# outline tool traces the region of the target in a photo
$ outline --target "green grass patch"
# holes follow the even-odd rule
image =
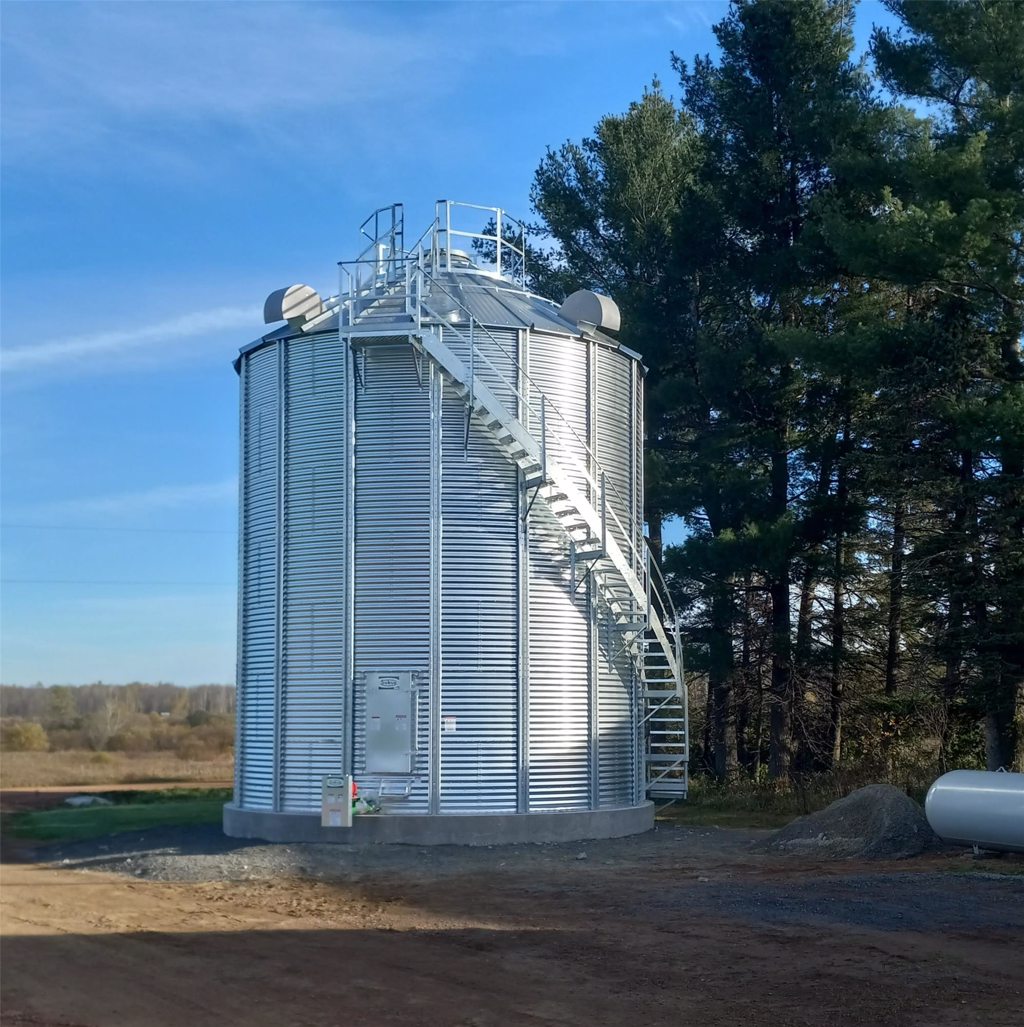
[[[686,827],[715,827],[745,829],[779,829],[795,819],[796,814],[751,808],[718,808],[708,805],[690,804],[683,802],[665,808],[657,813],[658,822],[671,823]]]
[[[1024,877],[1024,856],[1007,854],[1003,859],[991,858],[973,861],[969,864],[950,867],[950,873],[967,876],[997,876]]]
[[[86,793],[99,796],[118,805],[143,805],[216,800],[223,804],[231,800],[233,792],[231,788],[203,788],[181,787],[175,788],[156,789],[151,791],[143,790],[118,790]]]
[[[123,802],[113,806],[71,808],[15,813],[5,818],[5,832],[12,836],[50,842],[83,840],[126,832],[142,831],[161,826],[182,826],[220,823],[225,798],[194,798],[176,797],[166,801]]]
[[[787,787],[767,782],[738,781],[728,786],[700,777],[691,779],[689,796],[686,800],[664,808],[658,815],[659,820],[684,826],[756,829],[778,829],[800,816],[824,807],[837,797],[830,789],[817,782]]]

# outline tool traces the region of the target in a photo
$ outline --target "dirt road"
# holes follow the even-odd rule
[[[144,880],[117,874],[26,864],[3,866],[3,1025],[223,1027],[228,1024],[465,1027],[517,1025],[743,1025],[831,1027],[850,1025],[1021,1025],[1024,1009],[1024,876],[962,873],[967,861],[949,856],[900,865],[798,864],[663,833],[658,845],[623,839],[578,859],[571,849],[478,851],[460,871],[457,855],[441,864],[413,849],[375,864],[372,853],[334,879],[207,880],[191,883]]]

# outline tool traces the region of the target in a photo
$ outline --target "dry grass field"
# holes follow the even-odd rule
[[[0,759],[0,789],[96,785],[176,783],[199,785],[219,784],[231,781],[233,776],[233,759],[229,756],[208,760],[184,760],[172,753],[155,753],[133,754],[68,750],[55,752],[5,752]]]

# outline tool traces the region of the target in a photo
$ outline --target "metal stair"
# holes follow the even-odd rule
[[[342,293],[341,334],[353,341],[408,337],[416,352],[436,367],[467,406],[467,415],[484,427],[507,458],[521,469],[523,486],[548,507],[569,540],[572,587],[576,587],[577,572],[590,575],[623,641],[621,649],[629,652],[635,666],[644,747],[646,794],[651,798],[673,800],[686,797],[688,783],[688,712],[678,625],[663,578],[648,550],[624,553],[611,527],[625,540],[631,537],[609,506],[606,475],[595,465],[593,474],[570,453],[559,433],[550,429],[548,413],[565,420],[541,392],[539,409],[489,361],[477,342],[482,337],[519,364],[431,272],[421,250],[382,261],[379,244],[375,243],[372,273],[363,275],[357,270]],[[540,428],[539,438],[499,399],[481,375],[481,369],[507,387]],[[430,306],[446,293],[445,315]],[[450,339],[468,354],[468,363],[452,349]],[[549,442],[557,442],[561,460],[551,456]],[[453,319],[449,308],[454,304],[459,316]]]

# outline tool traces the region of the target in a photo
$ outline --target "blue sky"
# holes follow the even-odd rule
[[[427,223],[436,198],[464,199],[528,214],[528,186],[546,146],[582,137],[604,113],[623,111],[655,74],[673,91],[670,50],[685,56],[714,50],[711,26],[725,11],[724,2],[676,3],[415,4],[187,3],[5,3],[2,28],[2,589],[1,679],[9,683],[162,680],[185,684],[234,680],[237,475],[237,380],[230,363],[239,346],[262,333],[262,300],[274,288],[300,281],[333,293],[336,261],[356,254],[358,222],[377,205],[403,200],[409,227]],[[857,17],[859,41],[885,12],[868,2]]]

